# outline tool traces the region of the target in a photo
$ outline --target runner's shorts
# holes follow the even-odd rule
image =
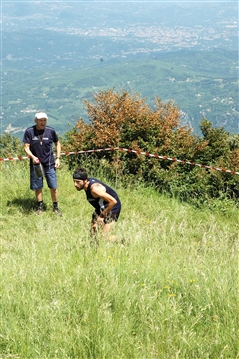
[[[106,218],[104,218],[104,223],[107,224],[105,223],[117,222],[118,219],[120,214],[120,211],[116,212],[111,212],[107,213]],[[92,223],[96,222],[97,218],[99,215],[99,214],[95,212],[93,212],[92,217]]]

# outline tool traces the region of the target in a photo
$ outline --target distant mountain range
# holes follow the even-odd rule
[[[237,1],[223,2],[178,2],[172,3],[152,1],[148,2],[110,2],[81,1],[77,3],[69,1],[41,2],[27,2],[16,1],[2,3],[2,123],[2,129],[21,136],[25,128],[31,124],[35,111],[44,110],[50,114],[49,122],[62,134],[69,129],[68,122],[73,126],[79,115],[88,120],[84,112],[82,100],[91,98],[93,92],[109,88],[122,89],[137,92],[152,105],[155,94],[164,101],[173,100],[182,110],[182,124],[188,124],[198,133],[200,120],[205,116],[216,126],[223,126],[227,131],[238,133],[238,26],[237,21],[238,5]]]
[[[152,26],[171,27],[194,27],[201,26],[210,29],[217,28],[219,31],[228,27],[232,27],[237,24],[238,10],[238,0],[232,0],[225,1],[219,0],[217,2],[205,0],[197,1],[170,1],[166,0],[144,1],[92,1],[88,0],[82,1],[63,1],[61,0],[52,2],[44,1],[28,1],[16,0],[12,2],[8,1],[2,1],[2,15],[3,29],[6,31],[18,31],[31,29],[51,27],[60,28],[75,28],[90,29],[98,27],[102,29],[108,27],[114,28],[137,27],[148,27]]]

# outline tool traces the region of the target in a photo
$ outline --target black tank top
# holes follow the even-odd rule
[[[121,203],[117,194],[113,189],[99,180],[95,178],[89,178],[89,185],[87,189],[86,191],[85,189],[87,199],[90,204],[95,208],[97,214],[101,214],[100,213],[103,209],[107,207],[108,203],[100,198],[101,197],[95,198],[93,197],[90,190],[91,186],[95,183],[98,183],[102,185],[106,188],[106,193],[110,194],[113,197],[117,200],[117,202],[110,212],[115,213],[120,212],[121,207]]]

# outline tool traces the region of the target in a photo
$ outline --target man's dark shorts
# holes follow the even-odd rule
[[[55,168],[47,169],[45,167],[45,178],[50,189],[56,189],[57,187],[57,181],[56,170]],[[38,178],[35,172],[33,167],[30,167],[30,189],[33,190],[38,190],[43,188],[43,178]]]
[[[111,212],[107,213],[106,218],[104,218],[104,223],[107,224],[114,222],[117,222],[118,219],[120,214],[120,210],[119,212]],[[100,215],[95,212],[93,212],[92,216],[92,220],[93,224],[95,221],[96,223],[97,217]]]

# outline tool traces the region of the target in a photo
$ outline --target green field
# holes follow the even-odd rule
[[[32,124],[34,113],[44,109],[49,115],[49,122],[59,133],[63,134],[74,126],[80,116],[88,120],[83,103],[84,99],[91,99],[94,92],[113,88],[117,91],[123,89],[129,92],[136,92],[153,107],[155,95],[167,102],[171,100],[182,109],[182,123],[190,126],[198,133],[200,121],[205,117],[213,123],[214,127],[220,127],[224,126],[225,130],[234,133],[238,133],[238,88],[237,53],[215,50],[216,51],[200,52],[186,51],[157,55],[153,58],[147,59],[99,61],[92,62],[88,67],[75,66],[70,68],[64,66],[60,69],[18,69],[4,67],[3,78],[4,94],[3,92],[4,113],[3,130],[10,124],[21,132],[12,133],[22,137],[24,129]]]
[[[50,195],[48,188],[43,189],[47,211],[40,216],[34,214],[34,194],[29,190],[27,162],[1,162],[1,229],[1,341],[0,358],[7,359],[94,359],[168,359],[234,359],[239,358],[238,343],[238,210],[225,206],[224,210],[195,209],[187,204],[157,194],[153,189],[140,186],[125,188],[118,183],[117,190],[122,202],[122,214],[114,230],[117,240],[113,243],[100,236],[98,245],[89,238],[89,228],[92,211],[85,198],[85,193],[75,191],[71,174],[64,163],[58,173],[60,198],[59,203],[63,218],[55,217],[51,210]],[[103,173],[92,173],[104,181]]]

